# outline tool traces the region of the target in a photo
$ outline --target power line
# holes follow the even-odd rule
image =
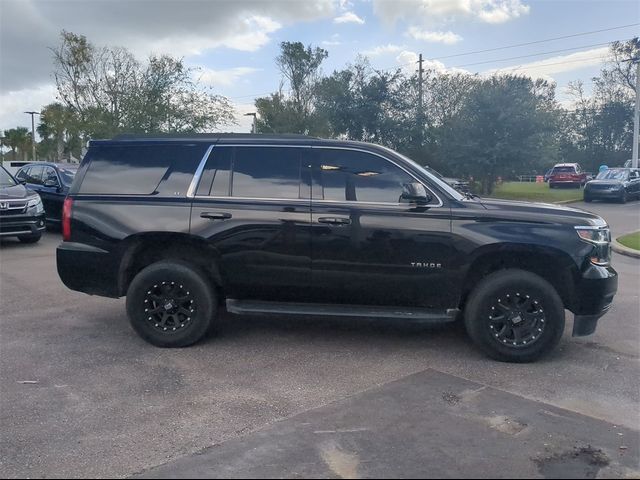
[[[439,60],[463,56],[489,52],[530,45],[548,42],[551,41],[576,37],[620,29],[627,28],[640,25],[640,23],[635,23],[631,24],[625,25],[610,28],[584,32],[563,36],[540,40],[504,46],[488,49],[472,51],[434,58],[434,60]]]
[[[531,54],[517,56],[504,58],[472,63],[460,65],[452,68],[459,68],[465,66],[472,66],[485,64],[505,61],[509,61],[524,58],[528,58],[538,56],[564,52],[568,51],[607,45],[609,45],[614,41],[608,42],[588,45],[577,47],[556,50],[552,51],[542,52]],[[625,41],[624,39],[619,41]]]

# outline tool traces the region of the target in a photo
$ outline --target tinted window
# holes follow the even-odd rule
[[[40,165],[32,165],[29,169],[27,181],[28,183],[37,184],[42,184],[42,178],[44,167]]]
[[[57,185],[59,185],[59,181],[57,175],[55,171],[52,167],[45,167],[43,175],[43,184],[48,181],[53,181]]]
[[[150,194],[154,193],[171,196],[184,196],[198,164],[208,145],[96,145],[91,147],[88,154],[88,167],[80,188],[81,194]]]
[[[570,166],[565,166],[567,167],[556,167],[553,169],[553,173],[555,174],[562,173],[576,173],[576,171],[574,167]]]
[[[16,184],[14,180],[10,174],[2,167],[0,165],[0,186],[4,187],[13,186]]]
[[[295,148],[265,147],[236,147],[233,162],[232,187],[231,195],[235,197],[295,199],[302,198],[300,190],[301,158],[299,149]]]
[[[77,167],[62,167],[58,168],[58,172],[63,184],[67,185],[71,185],[77,171]]]
[[[390,162],[380,157],[363,152],[344,150],[321,149],[316,151],[316,176],[320,177],[318,183],[314,182],[314,188],[313,197],[326,200],[395,203],[399,203],[404,184],[416,182],[411,176]],[[320,191],[316,192],[319,187]]]
[[[27,181],[28,179],[28,171],[30,167],[25,167],[21,169],[20,170],[16,176],[17,179],[23,181]]]
[[[202,174],[200,182],[196,193],[197,195],[228,196],[230,184],[230,172],[233,153],[233,147],[215,147],[212,151]]]

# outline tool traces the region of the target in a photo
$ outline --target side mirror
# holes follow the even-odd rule
[[[414,203],[420,205],[426,205],[432,200],[432,196],[428,194],[423,184],[416,182],[404,184],[402,193],[400,197],[400,203]]]

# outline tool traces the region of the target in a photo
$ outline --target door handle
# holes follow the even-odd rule
[[[321,217],[317,219],[319,223],[338,225],[347,225],[351,224],[351,220],[349,218],[333,217]]]
[[[200,217],[203,218],[214,220],[224,220],[232,218],[232,214],[225,212],[201,212]]]

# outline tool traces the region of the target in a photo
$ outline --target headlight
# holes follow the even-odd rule
[[[581,226],[576,226],[575,229],[580,238],[584,241],[593,245],[593,251],[590,257],[591,263],[601,266],[605,266],[609,264],[610,258],[610,229],[607,227]]]
[[[34,208],[35,206],[36,212],[37,213],[42,213],[44,210],[43,205],[41,199],[39,195],[36,195],[28,200],[27,207],[28,208]]]

